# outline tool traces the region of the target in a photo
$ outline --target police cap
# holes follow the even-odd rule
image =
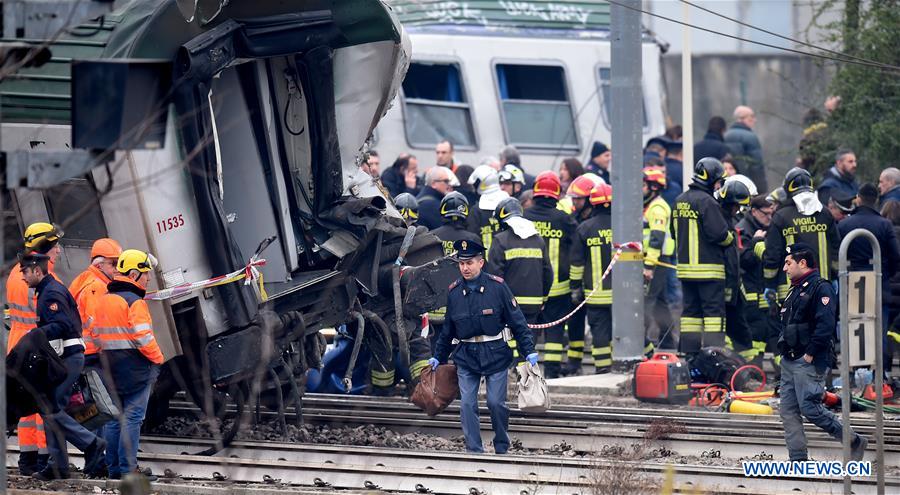
[[[466,240],[458,240],[453,243],[454,248],[457,252],[457,258],[461,260],[467,260],[484,254],[485,249],[483,245],[476,241]]]
[[[49,261],[51,259],[48,255],[35,252],[29,254],[19,255],[19,259],[20,267],[24,268],[29,267],[37,266],[45,261]]]
[[[816,263],[816,257],[815,252],[809,244],[802,242],[797,242],[786,247],[787,255],[791,256],[794,261],[799,263],[800,260],[806,260],[808,268],[817,268]]]

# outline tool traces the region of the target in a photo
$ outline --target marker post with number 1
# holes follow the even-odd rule
[[[880,244],[872,233],[863,229],[855,229],[846,235],[841,243],[839,253],[839,286],[841,357],[840,361],[842,385],[841,389],[843,433],[843,454],[845,466],[850,460],[851,445],[850,430],[850,406],[851,400],[850,367],[874,365],[875,388],[876,396],[875,426],[877,489],[879,495],[884,495],[883,399],[883,340],[881,266]],[[848,271],[849,266],[847,255],[851,242],[858,237],[863,237],[871,244],[873,255],[872,264],[875,271]],[[844,495],[851,494],[850,476],[844,476]]]

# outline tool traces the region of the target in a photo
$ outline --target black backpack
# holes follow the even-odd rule
[[[747,363],[739,354],[731,350],[719,347],[704,347],[689,359],[691,370],[692,379],[694,382],[717,383],[729,385],[732,377],[736,370]]]

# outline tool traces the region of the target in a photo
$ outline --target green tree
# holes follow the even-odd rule
[[[859,163],[858,175],[861,180],[876,180],[882,169],[900,164],[900,79],[900,71],[844,62],[839,64],[837,72],[830,85],[831,93],[841,98],[840,106],[826,117],[827,130],[819,135],[814,144],[815,159],[810,171],[819,174],[833,165],[835,149],[848,146],[856,152]],[[821,5],[821,9],[833,9],[842,3],[844,13],[843,19],[828,26],[832,44],[837,41],[844,52],[853,56],[893,66],[900,66],[900,0],[874,0],[867,2],[850,0],[839,4],[831,1]]]

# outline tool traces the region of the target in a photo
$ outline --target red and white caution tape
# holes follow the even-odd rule
[[[143,299],[150,300],[161,301],[184,295],[198,290],[231,283],[240,280],[244,280],[244,285],[249,285],[255,281],[258,282],[260,293],[263,301],[267,300],[267,295],[264,289],[262,273],[259,271],[259,267],[266,265],[266,259],[259,259],[255,254],[249,261],[247,265],[240,269],[228,274],[200,281],[182,284],[172,287],[153,292],[148,292]]]
[[[610,274],[613,267],[624,250],[642,251],[642,244],[639,242],[628,242],[615,246],[617,249],[604,273],[599,281],[593,281],[595,287],[570,313],[553,322],[538,324],[529,324],[528,327],[532,329],[545,329],[553,327],[567,321],[585,305],[590,297],[594,295],[602,286],[602,281]]]

